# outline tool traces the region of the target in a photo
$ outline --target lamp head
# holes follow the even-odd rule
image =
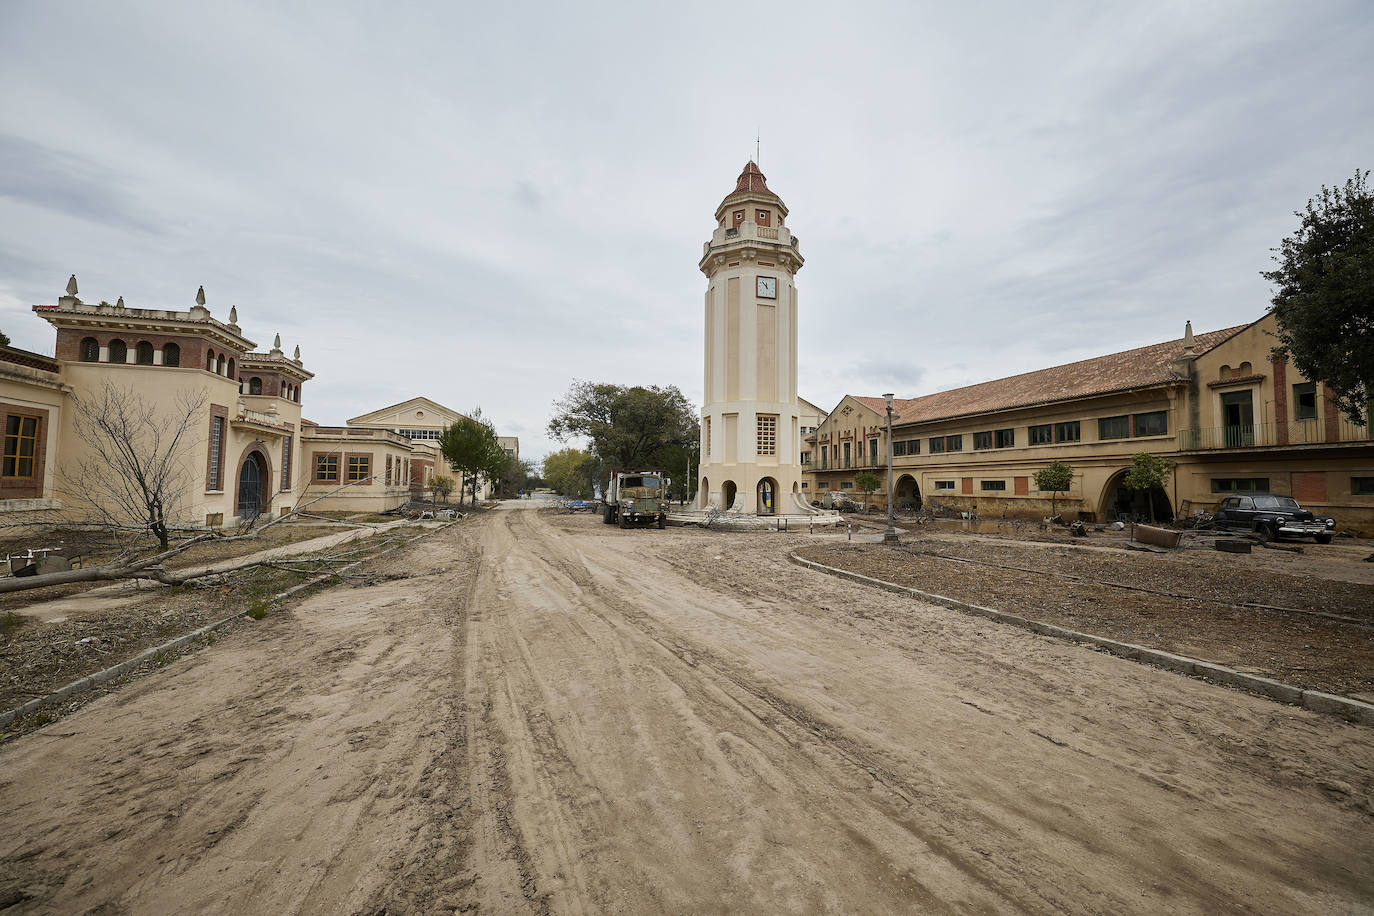
[[[894,394],[892,393],[886,393],[882,395],[885,400],[886,404],[887,410],[891,410],[893,406]]]

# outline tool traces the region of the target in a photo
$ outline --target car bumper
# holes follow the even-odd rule
[[[1309,536],[1326,533],[1329,529],[1323,525],[1318,524],[1304,525],[1285,524],[1278,527],[1278,532],[1283,535],[1302,536]]]

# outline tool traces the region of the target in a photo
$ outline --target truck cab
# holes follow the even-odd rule
[[[661,529],[666,527],[667,489],[671,482],[661,470],[612,471],[603,502],[603,523],[608,524],[618,523],[621,528],[654,526]]]

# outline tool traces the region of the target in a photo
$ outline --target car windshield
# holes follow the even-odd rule
[[[659,478],[652,476],[646,476],[642,477],[625,477],[622,485],[625,487],[639,487],[656,488],[660,486]]]
[[[1266,509],[1294,509],[1300,507],[1296,500],[1290,497],[1276,496],[1257,496],[1254,501],[1257,508]]]

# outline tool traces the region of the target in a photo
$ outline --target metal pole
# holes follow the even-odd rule
[[[893,402],[893,394],[886,394],[887,440],[887,528],[883,537],[884,542],[897,543],[899,539],[895,524],[895,498],[893,480],[892,406]]]

